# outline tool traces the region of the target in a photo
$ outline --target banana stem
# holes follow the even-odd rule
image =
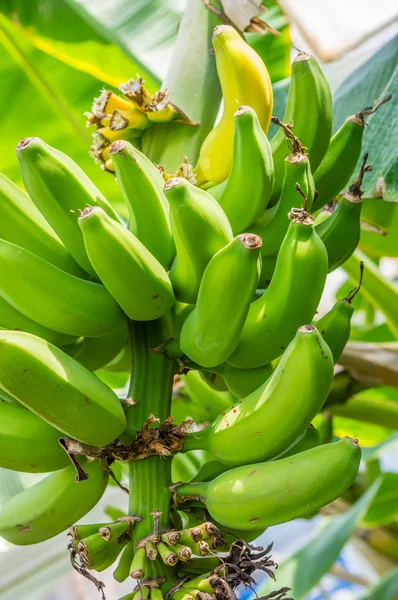
[[[127,430],[129,438],[133,440],[151,413],[162,422],[170,415],[173,381],[177,364],[163,353],[152,349],[160,347],[170,337],[169,318],[165,317],[156,321],[146,322],[130,322],[130,333],[132,356],[132,367],[129,397],[133,402],[127,409]],[[157,527],[161,531],[169,528],[170,521],[169,514],[171,495],[169,488],[171,484],[171,458],[154,456],[141,460],[129,462],[129,514],[140,516],[142,520],[136,523],[132,531],[132,537],[135,544],[141,539],[152,534]],[[154,562],[148,561],[156,572],[147,575],[157,577],[167,577],[167,587],[175,582],[173,572],[159,561]]]

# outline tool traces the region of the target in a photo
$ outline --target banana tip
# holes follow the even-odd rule
[[[245,248],[249,249],[253,249],[260,248],[262,245],[262,241],[261,237],[255,234],[248,233],[244,233],[244,234],[237,235]]]
[[[17,151],[19,151],[23,150],[29,146],[30,144],[36,140],[40,139],[39,138],[33,137],[29,137],[27,138],[22,138],[18,144],[16,148]]]
[[[172,177],[165,182],[164,186],[164,190],[166,191],[171,189],[176,186],[180,184],[183,179],[184,178],[178,177]]]
[[[98,212],[102,209],[100,207],[96,206],[88,206],[81,210],[80,211],[79,220],[81,220],[88,217],[89,216],[94,212]]]
[[[354,446],[359,447],[359,440],[356,438],[352,438],[348,436],[347,437],[351,442]]]
[[[232,26],[224,25],[218,25],[214,28],[213,33],[213,39],[220,35],[221,34],[225,31],[227,31],[234,28],[230,27]]]
[[[238,117],[243,114],[250,112],[253,112],[253,109],[249,106],[241,105],[243,106],[239,106],[239,107],[234,114],[234,117]]]
[[[311,333],[317,329],[313,326],[309,324],[305,324],[307,325],[300,326],[298,330],[301,333]]]
[[[129,143],[124,140],[118,140],[114,142],[110,145],[109,151],[109,155],[114,155],[120,153],[122,153],[126,148],[128,144]]]

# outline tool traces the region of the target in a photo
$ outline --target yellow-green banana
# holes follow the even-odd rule
[[[127,325],[124,321],[121,326],[116,329],[112,332],[104,336],[96,338],[81,338],[72,344],[63,346],[63,351],[76,360],[90,371],[96,371],[104,367],[114,360],[129,342],[129,334]]]
[[[19,246],[0,239],[0,294],[15,308],[31,319],[43,326],[56,331],[74,336],[98,337],[109,333],[121,325],[124,317],[123,312],[107,290],[100,284],[79,278],[66,272]]]
[[[300,52],[292,63],[291,74],[291,79],[285,113],[282,122],[292,124],[294,133],[300,140],[307,150],[313,173],[317,168],[327,151],[332,130],[332,99],[330,87],[317,60],[309,54]],[[285,132],[280,129],[270,141],[273,155],[275,174],[275,181],[273,197],[278,198],[282,184],[284,171],[283,162],[289,152],[288,146],[285,139]]]
[[[184,484],[177,489],[177,496],[182,500],[186,497],[198,497],[204,502],[211,516],[223,526],[245,530],[258,529],[282,523],[308,515],[337,498],[351,485],[357,474],[360,462],[361,452],[356,440],[345,438],[337,442],[320,446],[281,460],[247,465],[230,470],[210,482]]]
[[[179,301],[193,304],[196,300],[201,280],[206,267],[213,255],[232,240],[232,230],[226,215],[215,199],[207,192],[190,184],[185,178],[171,178],[166,183],[164,188],[170,207],[171,226],[176,247],[176,257],[171,265],[170,277],[176,297]]]
[[[24,331],[40,337],[57,346],[62,346],[74,342],[76,338],[72,336],[54,331],[43,326],[26,316],[11,305],[0,295],[0,329],[17,330]]]
[[[234,466],[266,460],[275,457],[293,443],[308,425],[324,404],[331,386],[333,375],[333,360],[331,352],[317,329],[309,324],[300,327],[295,337],[284,353],[273,374],[260,388],[220,415],[210,427],[197,432],[188,433],[184,439],[184,450],[202,449],[211,452],[217,460],[229,466]]]
[[[352,302],[356,295],[359,291],[361,286],[363,274],[363,263],[361,263],[361,273],[358,286],[351,291],[346,297],[337,301],[329,312],[315,322],[316,326],[322,335],[329,347],[333,355],[334,363],[337,363],[349,339],[351,331],[351,319],[354,312]]]
[[[111,218],[99,207],[87,207],[82,212],[79,218],[79,225],[82,232],[87,253],[97,274],[109,292],[115,299],[130,319],[140,321],[150,321],[161,317],[172,307],[175,301],[172,286],[164,268],[136,236],[120,223]]]
[[[271,148],[267,137],[261,127],[255,111],[251,107],[242,106],[235,112],[234,119],[235,127],[234,131],[232,167],[228,179],[224,182],[209,189],[209,193],[215,197],[227,215],[234,234],[243,232],[261,215],[268,203],[272,193],[274,181],[274,172]]]
[[[252,303],[238,346],[228,361],[233,366],[240,368],[252,368],[265,365],[281,355],[294,336],[298,326],[310,322],[314,315],[321,297],[326,279],[328,258],[326,250],[312,224],[312,218],[306,211],[293,209],[290,214],[291,222],[278,255],[275,272],[268,288],[259,299]]]
[[[124,411],[117,395],[94,375],[59,349],[38,337],[23,332],[9,331],[1,331],[0,336],[0,387],[5,389],[12,396],[43,419],[67,435],[87,444],[99,446],[107,445],[123,432],[126,422]]]
[[[20,165],[23,181],[28,193],[37,207],[65,245],[78,264],[91,275],[96,275],[86,253],[83,240],[78,226],[75,211],[84,209],[87,204],[101,206],[109,216],[117,220],[118,218],[112,207],[87,176],[71,158],[47,144],[38,138],[27,138],[21,140],[17,147],[17,155]]]
[[[213,367],[226,361],[235,349],[239,340],[259,278],[261,266],[261,259],[259,255],[261,246],[261,237],[251,234],[240,234],[235,239],[213,256],[206,268],[200,286],[196,306],[187,318],[181,330],[180,341],[181,348],[188,357],[195,362],[206,367]]]
[[[353,253],[359,243],[360,233],[360,219],[362,204],[362,198],[363,192],[361,189],[362,180],[365,173],[372,170],[372,166],[366,165],[368,154],[366,154],[358,177],[351,185],[347,194],[344,194],[337,207],[330,216],[316,227],[316,231],[321,238],[326,248],[328,254],[329,272],[333,271],[344,263]]]
[[[49,472],[64,468],[70,464],[67,454],[58,443],[58,439],[62,437],[62,433],[51,426],[29,410],[16,403],[12,404],[0,401],[0,467],[25,472]]]
[[[367,107],[356,114],[349,116],[340,128],[331,139],[329,145],[328,149],[321,163],[314,173],[315,184],[318,194],[314,206],[314,210],[318,210],[330,201],[345,188],[350,179],[358,161],[361,153],[362,141],[366,123],[366,117],[372,114],[383,104],[391,98],[390,94],[380,103],[375,108],[371,107]]]
[[[72,524],[80,519],[95,506],[102,496],[107,486],[108,476],[99,461],[90,462],[81,460],[81,462],[88,475],[88,479],[76,483],[75,476],[75,470],[72,465],[49,475],[38,483],[13,497],[3,506],[0,512],[0,535],[8,541],[17,545],[26,545],[35,544],[51,538],[64,531]]]
[[[284,178],[280,198],[276,205],[264,211],[260,218],[251,226],[250,230],[260,236],[263,241],[261,252],[262,256],[276,256],[289,226],[288,212],[297,204],[298,197],[295,185],[299,184],[301,190],[307,199],[307,205],[306,210],[311,211],[312,204],[314,199],[315,188],[308,157],[304,152],[300,143],[296,137],[293,142],[290,154],[284,161]]]
[[[26,193],[9,179],[0,173],[0,210],[1,214],[0,227],[0,238],[19,245],[69,273],[81,277],[86,275],[73,258],[32,201]]]
[[[175,250],[169,220],[169,207],[163,191],[164,181],[159,171],[151,161],[128,142],[118,140],[111,145],[110,152],[118,181],[128,206],[130,215],[129,228],[161,264],[167,271],[175,255]]]
[[[221,25],[214,28],[213,43],[216,59],[217,70],[221,85],[224,104],[223,113],[219,122],[206,138],[202,145],[197,169],[199,182],[206,181],[223,182],[228,176],[232,165],[233,145],[233,115],[239,105],[247,105],[256,111],[262,130],[267,133],[269,127],[273,106],[273,97],[271,83],[267,69],[259,55],[248,45],[237,31],[231,26]]]

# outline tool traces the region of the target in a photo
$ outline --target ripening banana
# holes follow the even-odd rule
[[[267,460],[276,456],[293,443],[308,425],[324,404],[331,386],[333,375],[333,360],[331,352],[317,329],[310,325],[300,326],[295,337],[286,350],[272,375],[261,387],[220,415],[211,426],[196,432],[188,433],[184,438],[183,451],[199,449],[210,451],[217,460],[229,466],[234,466]]]
[[[103,285],[76,277],[66,272],[19,246],[0,239],[0,295],[15,308],[26,316],[43,326],[58,332],[74,336],[98,337],[111,332],[122,324],[124,316],[119,306]]]
[[[178,496],[182,501],[186,497],[196,497],[205,503],[211,517],[226,527],[245,530],[257,529],[275,525],[308,515],[337,498],[351,485],[357,474],[360,462],[361,452],[356,440],[345,438],[337,442],[316,447],[287,458],[276,461],[246,465],[230,470],[219,476],[213,481],[181,485],[176,491]]]
[[[62,346],[73,343],[76,339],[75,337],[54,331],[47,328],[34,321],[19,311],[10,304],[0,295],[0,329],[15,330],[24,331],[40,337],[57,346]]]
[[[261,246],[261,237],[251,234],[240,234],[231,242],[214,255],[207,266],[202,279],[195,308],[187,318],[182,328],[180,338],[181,349],[193,361],[205,367],[213,367],[226,361],[235,349],[242,331],[259,278],[261,266],[260,250]]]
[[[88,474],[88,479],[76,482],[75,477],[76,471],[72,465],[49,475],[44,479],[13,497],[0,509],[0,535],[8,541],[17,545],[26,545],[35,544],[51,538],[62,532],[85,515],[95,506],[102,496],[108,483],[108,474],[103,468],[99,461],[89,462],[85,460],[79,460]]]
[[[167,271],[175,255],[175,250],[169,220],[169,207],[163,191],[164,181],[159,171],[151,161],[128,142],[119,141],[112,144],[109,152],[112,159],[118,181],[128,206],[130,219],[129,229],[155,257]]]
[[[348,193],[343,195],[337,207],[331,215],[316,227],[316,231],[322,240],[326,248],[328,254],[329,272],[333,271],[344,263],[354,252],[359,242],[360,236],[360,219],[362,204],[362,198],[363,192],[361,188],[363,177],[366,172],[371,171],[372,167],[366,164],[368,156],[366,153],[358,178],[352,184],[349,189]]]
[[[123,432],[126,422],[124,411],[117,395],[94,375],[58,348],[35,336],[23,332],[9,331],[0,331],[0,387],[47,422],[67,435],[87,444],[99,446],[107,445]]]
[[[202,144],[197,169],[198,183],[206,181],[222,182],[228,177],[231,169],[233,152],[233,146],[234,114],[239,105],[248,105],[256,112],[261,127],[266,134],[269,127],[273,106],[273,98],[271,81],[266,67],[259,55],[251,48],[233,27],[224,25],[215,27],[213,35],[213,45],[215,53],[217,70],[221,85],[224,105],[221,119]]]
[[[103,368],[119,355],[119,353],[129,344],[129,332],[126,322],[123,322],[121,326],[105,336],[94,338],[81,338],[71,344],[62,347],[63,351],[76,360],[86,368],[91,371],[96,371]]]
[[[329,312],[315,322],[316,326],[322,335],[332,352],[334,363],[337,363],[349,339],[351,331],[351,320],[354,310],[352,303],[353,300],[361,288],[363,273],[363,263],[361,263],[361,271],[360,280],[358,286],[351,291],[346,297],[337,301]]]
[[[321,441],[320,436],[316,428],[311,424],[310,424],[295,442],[281,453],[270,460],[278,460],[292,456],[315,447],[320,445]]]
[[[216,198],[228,217],[232,230],[235,235],[244,231],[260,216],[265,209],[271,197],[274,181],[274,169],[271,148],[267,137],[261,127],[255,111],[250,106],[242,106],[235,112],[234,119],[233,159],[230,175],[226,181],[209,189],[209,193]]]
[[[49,472],[64,468],[70,464],[66,451],[58,444],[58,440],[63,434],[51,426],[32,412],[17,403],[12,404],[0,401],[0,467],[25,472]]]
[[[312,172],[316,170],[327,151],[332,130],[332,97],[329,84],[317,60],[309,54],[300,52],[293,61],[291,69],[291,79],[283,123],[292,123],[295,136],[299,138],[308,153]],[[285,134],[284,130],[279,130],[271,140],[271,145],[275,170],[275,181],[273,197],[278,198],[284,176],[283,162],[289,152],[288,146],[285,139]]]
[[[112,219],[119,220],[110,204],[82,170],[71,158],[47,144],[38,138],[27,138],[21,140],[17,147],[17,155],[20,165],[23,181],[28,193],[37,207],[65,245],[78,264],[90,275],[96,275],[86,253],[82,236],[78,226],[75,212],[80,209],[84,209],[87,204],[101,207]]]
[[[252,303],[238,346],[228,361],[233,366],[240,368],[253,368],[267,364],[282,354],[294,336],[298,326],[311,320],[315,313],[323,291],[327,273],[327,252],[312,224],[312,218],[306,211],[293,209],[290,214],[290,224],[278,255],[275,272],[269,286],[260,298]]]
[[[172,307],[175,301],[172,285],[164,268],[136,236],[120,223],[111,218],[99,207],[87,207],[81,213],[79,220],[79,225],[82,232],[87,254],[97,274],[109,292],[122,308],[130,319],[138,321],[150,321],[161,317]]]
[[[290,210],[297,205],[298,195],[296,189],[296,183],[300,185],[301,190],[307,199],[307,205],[306,210],[311,211],[315,190],[314,182],[311,171],[308,155],[304,153],[302,146],[297,139],[297,144],[293,144],[290,155],[284,160],[284,176],[281,194],[279,200],[276,205],[264,211],[260,218],[251,226],[250,230],[260,236],[263,241],[261,252],[262,256],[276,256],[279,250],[289,226],[289,219],[288,215]]]
[[[236,368],[226,362],[213,368],[214,371],[225,383],[230,392],[238,398],[243,398],[250,394],[257,389],[272,375],[273,369],[272,364],[267,364],[263,366],[251,369],[242,369]]]
[[[363,135],[365,130],[366,122],[366,117],[372,114],[383,104],[392,97],[388,95],[384,100],[375,107],[367,107],[355,114],[348,117],[340,128],[331,139],[329,145],[328,149],[321,163],[314,173],[315,184],[318,194],[314,206],[314,210],[318,210],[330,201],[345,188],[350,179],[360,157],[361,152]]]
[[[27,194],[17,185],[0,173],[0,210],[1,214],[0,227],[0,238],[19,245],[60,268],[76,276],[85,277],[85,273],[75,261]]]
[[[170,204],[171,226],[176,247],[176,256],[172,264],[169,276],[177,299],[182,302],[195,304],[202,277],[206,267],[213,255],[231,241],[233,236],[230,224],[224,212],[215,199],[207,192],[190,184],[185,178],[170,178],[165,184],[164,188],[166,197]]]

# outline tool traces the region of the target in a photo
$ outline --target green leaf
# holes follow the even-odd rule
[[[398,593],[398,566],[389,571],[371,587],[366,590],[364,594],[360,596],[359,600],[396,600]]]
[[[344,545],[348,540],[358,521],[362,518],[378,491],[381,484],[380,477],[345,514],[323,519],[306,545],[280,564],[277,574],[278,583],[291,589],[290,595],[296,600],[303,600],[313,587],[332,566],[337,559]],[[267,594],[277,585],[269,580],[257,590],[259,596]]]
[[[358,420],[392,429],[398,429],[398,389],[385,386],[380,388],[372,388],[358,393],[352,396],[344,403],[332,405],[328,405],[328,410],[332,415],[336,415]]]
[[[386,472],[382,474],[382,482],[378,491],[361,521],[360,525],[366,528],[379,527],[395,522],[398,516],[398,473]]]

